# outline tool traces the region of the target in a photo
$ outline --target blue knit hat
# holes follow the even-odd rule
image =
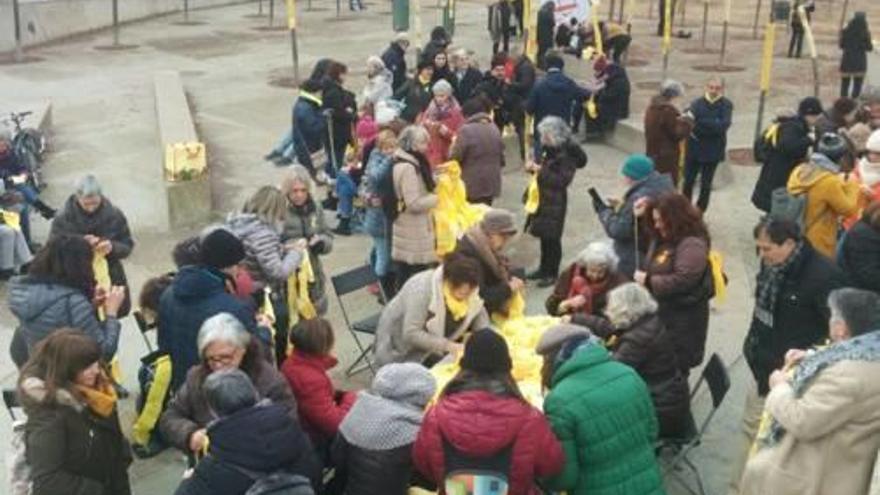
[[[625,176],[635,181],[639,181],[645,178],[655,170],[655,166],[653,160],[649,157],[643,154],[634,154],[627,157],[621,169],[621,173]]]

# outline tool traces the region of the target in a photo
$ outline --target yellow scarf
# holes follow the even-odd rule
[[[444,303],[446,307],[456,321],[463,319],[467,315],[469,308],[469,300],[461,301],[455,298],[452,293],[452,286],[447,282],[443,282],[443,287],[442,287]]]
[[[111,415],[115,407],[117,400],[117,395],[113,386],[109,384],[104,384],[100,390],[79,385],[76,385],[77,390],[81,393],[86,403],[91,411],[100,416],[105,418]]]
[[[431,82],[431,78],[425,78],[421,75],[419,75],[418,78],[419,81],[422,86],[426,86],[427,85]]]
[[[724,95],[719,95],[713,98],[707,92],[704,96],[707,101],[712,104],[713,104],[720,100],[723,96]]]
[[[310,284],[315,282],[315,276],[308,252],[303,252],[303,260],[298,270],[288,278],[288,307],[291,315],[298,315],[303,319],[309,320],[317,317],[317,312],[312,301],[310,300],[309,291]]]

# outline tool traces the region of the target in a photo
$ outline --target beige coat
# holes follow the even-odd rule
[[[880,363],[857,361],[842,361],[820,372],[799,399],[795,397],[791,387],[787,384],[779,385],[768,394],[765,407],[782,425],[786,431],[778,445],[760,450],[747,464],[741,484],[741,495],[861,495],[867,493],[880,442],[880,374]]]
[[[442,296],[443,270],[442,266],[435,269],[421,272],[411,277],[404,285],[395,298],[386,305],[381,315],[377,328],[375,344],[375,361],[377,368],[392,362],[420,362],[430,354],[442,355],[446,354],[447,342],[460,339],[467,331],[488,327],[490,323],[481,298],[472,296],[466,315],[449,338],[445,336],[447,310]]]
[[[395,161],[393,167],[393,182],[398,202],[403,206],[393,224],[392,233],[392,260],[409,264],[429,264],[438,262],[435,252],[435,235],[431,211],[437,204],[437,195],[428,192],[418,171],[418,162],[416,158],[399,149],[395,155]]]

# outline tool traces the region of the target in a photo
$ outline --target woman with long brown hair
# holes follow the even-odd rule
[[[94,339],[77,330],[65,328],[57,330],[39,344],[22,370],[18,385],[18,394],[28,418],[25,431],[26,449],[33,495],[51,495],[62,493],[73,495],[111,494],[126,495],[131,492],[127,472],[131,459],[129,446],[121,431],[116,406],[116,391],[101,362],[101,347]]]
[[[659,303],[659,316],[672,337],[679,368],[686,376],[690,369],[699,365],[703,360],[709,317],[709,303],[714,291],[712,274],[708,259],[710,244],[709,234],[700,212],[687,198],[677,193],[662,195],[653,205],[648,201],[641,201],[636,204],[636,214],[651,219],[653,223],[652,236],[647,256],[641,269],[634,272],[634,280],[648,289]]]

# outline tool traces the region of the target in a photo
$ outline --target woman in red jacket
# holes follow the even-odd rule
[[[329,322],[321,318],[300,321],[293,329],[290,338],[294,349],[282,366],[282,372],[289,383],[296,399],[299,417],[304,430],[309,434],[318,452],[323,452],[335,436],[342,421],[356,399],[356,393],[336,390],[326,372],[337,364],[337,359],[331,355],[334,344],[334,332]]]
[[[475,471],[487,471],[506,481],[509,495],[530,495],[541,493],[536,486],[536,479],[552,476],[560,472],[564,464],[564,455],[560,445],[541,412],[526,402],[511,375],[512,364],[507,345],[501,336],[489,328],[473,333],[466,343],[463,357],[460,362],[461,371],[451,380],[442,393],[438,403],[427,413],[414,446],[413,457],[417,469],[430,481],[437,484],[442,495],[457,482],[468,483],[480,483],[471,476]]]

